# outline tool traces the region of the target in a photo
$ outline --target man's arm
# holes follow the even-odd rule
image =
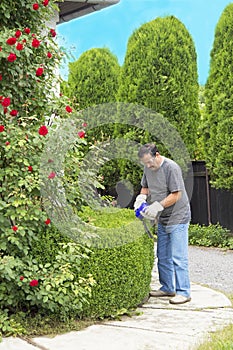
[[[148,188],[142,187],[141,190],[140,194],[148,195],[149,193],[149,192]]]
[[[182,196],[182,192],[181,191],[177,191],[177,192],[170,193],[167,197],[160,202],[161,205],[165,208],[169,207],[176,203],[181,197]]]

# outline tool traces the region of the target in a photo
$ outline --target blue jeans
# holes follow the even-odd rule
[[[161,290],[167,292],[175,292],[186,297],[190,297],[190,284],[188,268],[188,231],[189,223],[185,224],[181,224],[166,226],[158,224],[157,249],[158,265],[159,279],[161,286],[162,284]]]

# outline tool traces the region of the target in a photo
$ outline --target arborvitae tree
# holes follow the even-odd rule
[[[162,114],[177,129],[186,145],[191,157],[195,157],[196,141],[196,132],[200,117],[198,105],[198,90],[197,71],[196,54],[193,41],[189,33],[185,27],[178,19],[172,16],[161,18],[157,18],[150,22],[143,24],[140,28],[135,31],[129,39],[126,55],[122,70],[118,99],[121,101],[131,102],[143,105]],[[148,141],[148,135],[140,140],[144,142]]]
[[[221,16],[215,30],[215,37],[211,53],[210,68],[209,76],[205,88],[205,101],[206,105],[205,114],[204,137],[204,145],[207,164],[211,178],[212,185],[218,188],[233,190],[233,119],[232,115],[233,103],[233,88],[232,84],[233,76],[233,61],[232,57],[233,47],[233,3],[226,7]]]
[[[118,90],[118,76],[119,78],[120,67],[116,57],[106,48],[94,48],[83,53],[77,61],[69,64],[69,70],[68,83],[70,87],[69,92],[69,96],[75,96],[81,109],[92,106],[108,102],[114,102],[117,90]]]

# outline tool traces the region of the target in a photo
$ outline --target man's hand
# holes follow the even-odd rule
[[[146,194],[139,194],[136,198],[136,199],[134,203],[134,210],[136,210],[140,207],[142,203],[146,202],[147,196]]]
[[[148,219],[149,219],[153,220],[157,218],[158,214],[164,210],[164,208],[159,202],[155,201],[144,210],[141,214],[143,216]]]

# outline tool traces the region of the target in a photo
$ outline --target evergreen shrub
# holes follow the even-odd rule
[[[118,214],[107,214],[103,212],[94,212],[88,208],[84,212],[85,215],[89,214],[92,221],[96,226],[101,226],[106,229],[110,229],[118,226],[117,231],[121,240],[121,233],[136,238],[125,244],[121,244],[108,248],[106,242],[106,248],[91,247],[92,253],[88,260],[83,261],[82,271],[83,275],[91,273],[96,283],[92,289],[92,294],[86,307],[84,306],[82,317],[92,317],[99,318],[111,316],[121,313],[140,304],[144,298],[148,295],[150,290],[151,274],[154,262],[154,241],[145,234],[144,229],[140,221],[135,219],[134,212],[128,209],[121,209]],[[128,231],[126,233],[127,221],[129,226]]]
[[[232,110],[233,106],[232,89],[232,73],[233,65],[232,56],[233,44],[232,40],[233,30],[232,22],[233,18],[233,5],[231,2],[224,10],[216,26],[213,47],[211,52],[210,67],[209,75],[205,87],[205,106],[203,128],[203,134],[205,157],[211,180],[213,187],[233,191],[233,138],[233,123]]]
[[[95,211],[87,207],[82,207],[82,211],[78,214],[84,221],[95,226],[103,229],[103,234],[98,247],[98,239],[94,245],[88,248],[85,247],[85,254],[86,258],[79,262],[79,268],[83,277],[92,278],[95,284],[92,287],[92,291],[83,307],[82,311],[77,313],[75,317],[82,318],[101,318],[115,315],[136,307],[149,293],[150,288],[151,276],[154,260],[154,242],[145,234],[144,229],[140,221],[136,219],[133,211],[128,209],[119,209],[117,213],[106,210]],[[45,233],[43,232],[39,243],[34,247],[33,254],[41,257],[43,263],[53,263],[59,249],[59,245],[68,241],[69,239],[51,226]]]

